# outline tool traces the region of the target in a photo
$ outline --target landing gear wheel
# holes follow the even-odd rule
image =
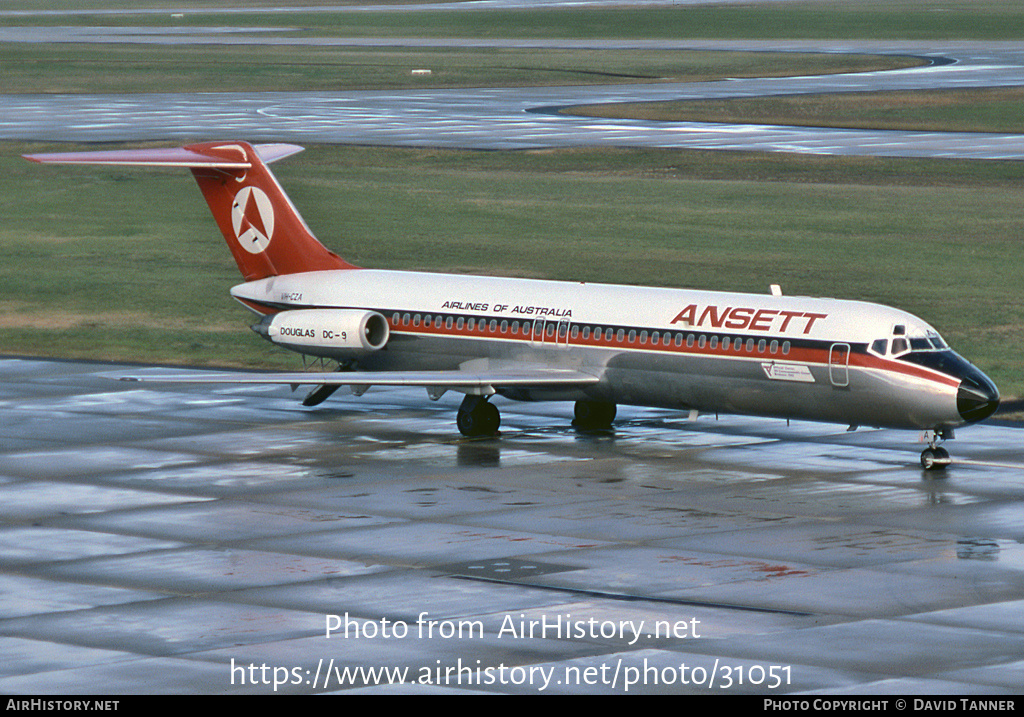
[[[576,401],[574,408],[574,418],[573,425],[584,430],[594,430],[609,429],[616,415],[616,404],[594,401]]]
[[[500,425],[500,413],[497,408],[479,396],[466,396],[457,414],[457,425],[461,433],[468,437],[492,436],[496,434]]]
[[[929,447],[922,452],[921,457],[921,465],[926,470],[941,470],[951,463],[951,459],[947,450],[941,447]]]

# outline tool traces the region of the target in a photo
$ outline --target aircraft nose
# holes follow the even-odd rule
[[[990,416],[997,410],[1000,400],[998,389],[990,379],[979,371],[973,371],[962,378],[957,394],[957,408],[959,413],[966,422],[975,422],[983,420]]]

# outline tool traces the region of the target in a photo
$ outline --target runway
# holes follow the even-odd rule
[[[570,427],[568,405],[502,403],[503,434],[491,440],[463,440],[454,426],[455,397],[433,403],[419,390],[377,390],[303,410],[287,388],[144,388],[111,380],[123,366],[7,358],[0,362],[3,407],[0,449],[0,654],[0,692],[20,694],[258,693],[371,692],[886,694],[1016,693],[1024,671],[1024,522],[1020,520],[1024,473],[1017,429],[993,424],[965,428],[950,445],[956,462],[941,479],[919,470],[916,436],[905,433],[712,415],[693,421],[667,411],[623,409],[612,433],[580,434]]]

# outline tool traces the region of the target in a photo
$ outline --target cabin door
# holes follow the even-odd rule
[[[832,385],[836,387],[847,387],[849,384],[849,364],[850,344],[838,343],[831,346],[829,354],[829,375]]]

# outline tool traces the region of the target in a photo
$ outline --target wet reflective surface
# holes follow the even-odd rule
[[[613,432],[579,432],[571,428],[572,404],[517,404],[503,401],[500,438],[467,441],[455,429],[456,393],[431,403],[422,390],[372,390],[360,398],[339,394],[312,410],[286,388],[163,387],[113,382],[116,366],[9,359],[0,361],[0,686],[6,693],[445,691],[633,693],[1017,693],[1024,671],[1024,457],[1017,428],[984,424],[959,430],[944,478],[922,472],[917,462],[921,446],[913,433],[732,417],[688,419],[672,412],[621,408]]]

